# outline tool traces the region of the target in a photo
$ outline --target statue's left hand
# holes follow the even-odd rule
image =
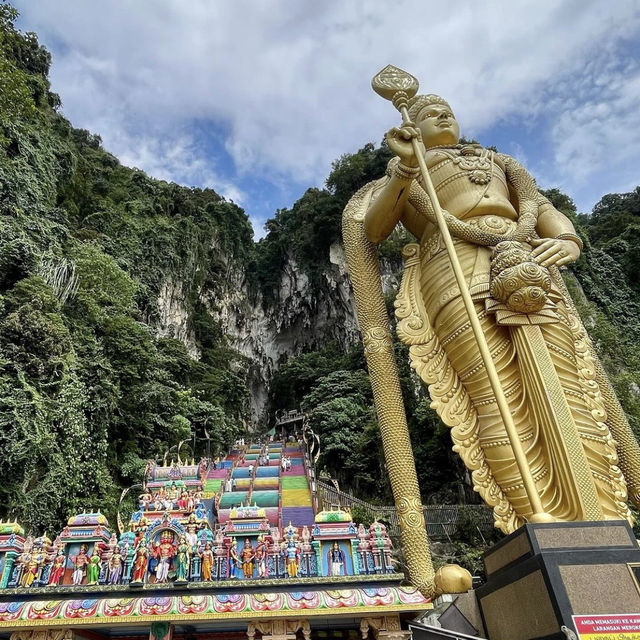
[[[546,267],[554,265],[558,267],[571,263],[577,260],[580,254],[580,249],[576,243],[570,240],[551,238],[531,239],[530,244],[534,246],[532,253],[536,262]]]

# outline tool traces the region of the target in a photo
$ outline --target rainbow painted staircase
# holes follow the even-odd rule
[[[231,511],[241,505],[253,505],[265,509],[266,517],[272,526],[286,527],[289,523],[296,527],[312,526],[314,522],[313,498],[308,479],[309,473],[302,450],[297,446],[285,446],[280,443],[270,443],[268,451],[268,465],[258,465],[263,445],[251,444],[243,451],[233,450],[208,471],[205,483],[205,497],[210,498],[217,495],[219,523],[224,523],[229,519]],[[291,460],[291,468],[284,472],[281,463],[284,455]]]
[[[302,451],[299,447],[289,447],[284,449],[284,455],[291,460],[291,468],[287,471],[281,471],[280,481],[281,485],[282,505],[281,517],[282,525],[287,526],[290,522],[294,527],[312,526],[314,522],[314,513],[312,496],[308,480],[308,473]]]

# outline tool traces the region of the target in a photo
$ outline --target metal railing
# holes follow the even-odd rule
[[[481,536],[489,538],[494,532],[494,521],[492,511],[489,507],[482,505],[423,505],[423,512],[428,536],[433,541],[450,541],[455,538],[458,527],[466,519],[465,526],[468,526],[468,520],[472,519],[472,525],[480,532]],[[365,511],[371,520],[375,518],[385,523],[390,536],[399,537],[400,533],[397,513],[395,507],[373,504],[337,489],[317,479],[316,488],[318,497],[324,508],[328,509],[336,505],[350,508],[357,507]]]

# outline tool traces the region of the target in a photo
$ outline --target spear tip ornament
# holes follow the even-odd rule
[[[374,76],[371,83],[373,90],[382,97],[392,102],[399,92],[404,93],[407,99],[411,98],[416,95],[419,87],[419,82],[413,75],[399,68],[389,64]]]

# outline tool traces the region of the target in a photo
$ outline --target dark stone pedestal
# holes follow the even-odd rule
[[[629,525],[624,521],[603,521],[542,524],[528,524],[498,543],[485,554],[484,560],[487,576],[487,583],[475,590],[489,640],[566,640],[567,636],[560,630],[563,625],[575,633],[572,615],[619,614],[640,613],[640,594],[629,564],[640,563],[640,549]]]

